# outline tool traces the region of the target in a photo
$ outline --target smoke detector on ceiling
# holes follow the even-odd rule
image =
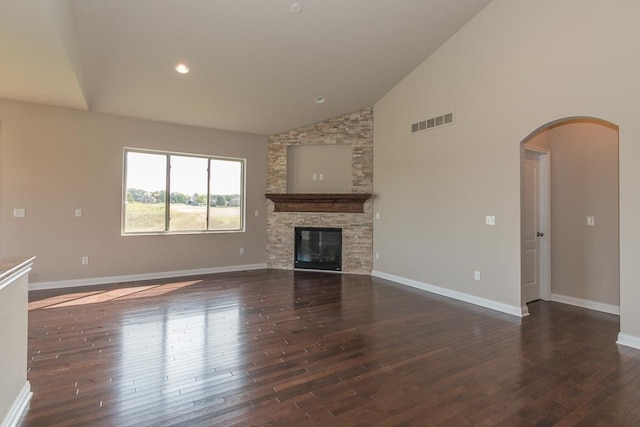
[[[294,2],[290,7],[290,12],[293,14],[297,15],[301,13],[303,8],[302,4],[298,2]]]

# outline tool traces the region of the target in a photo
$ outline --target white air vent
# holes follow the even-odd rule
[[[454,112],[449,113],[418,122],[411,124],[411,133],[415,133],[454,123]]]

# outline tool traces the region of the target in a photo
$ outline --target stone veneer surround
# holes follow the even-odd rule
[[[349,144],[352,148],[352,193],[372,193],[373,187],[373,108],[368,108],[308,126],[271,136],[268,147],[268,172],[267,193],[287,193],[287,147],[291,145],[318,144]],[[295,226],[318,227],[337,227],[343,230],[342,272],[370,274],[372,269],[373,231],[373,203],[369,199],[364,205],[364,213],[312,213],[274,212],[274,203],[267,199],[267,267],[279,269],[293,269],[294,253],[294,230]]]

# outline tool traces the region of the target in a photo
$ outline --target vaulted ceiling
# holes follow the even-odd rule
[[[207,127],[269,135],[372,105],[423,61],[485,6],[489,0],[297,0],[303,10],[297,14],[291,12],[294,0],[1,0],[0,8],[0,98]],[[183,76],[174,68],[180,61],[188,64],[191,71]],[[321,105],[313,101],[319,95],[326,99]]]

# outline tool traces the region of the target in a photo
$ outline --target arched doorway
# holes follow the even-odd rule
[[[619,315],[619,207],[618,184],[618,126],[604,120],[586,117],[573,117],[555,121],[538,128],[521,143],[521,272],[522,306],[536,299],[551,300]]]

